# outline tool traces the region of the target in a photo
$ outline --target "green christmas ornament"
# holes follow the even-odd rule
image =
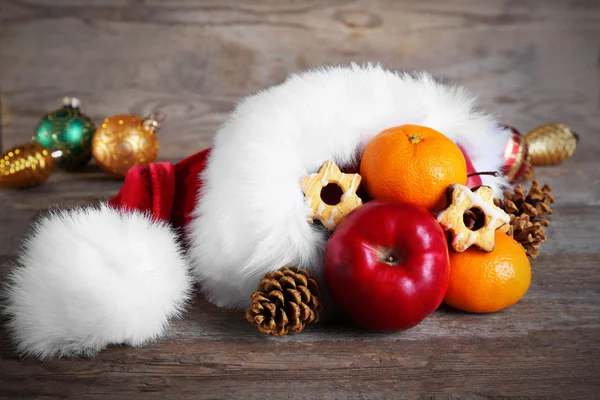
[[[95,127],[91,119],[80,111],[80,102],[78,98],[65,97],[63,100],[63,107],[48,113],[41,120],[35,131],[34,141],[53,151],[59,150],[63,153],[59,158],[55,160],[56,164],[69,170],[74,170],[82,168],[88,163],[91,158],[91,142],[95,131]]]

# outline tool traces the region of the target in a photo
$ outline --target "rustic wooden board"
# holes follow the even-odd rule
[[[267,0],[247,2],[213,0],[209,1],[147,2],[121,0],[102,2],[5,0],[0,15],[0,88],[2,92],[4,147],[28,141],[39,118],[68,93],[83,99],[83,109],[97,121],[107,116],[122,113],[145,114],[159,108],[169,116],[161,133],[161,158],[179,158],[207,146],[214,131],[240,97],[285,79],[288,73],[325,64],[375,61],[397,69],[428,69],[445,80],[462,84],[479,95],[482,106],[523,130],[553,119],[567,122],[580,132],[597,135],[600,128],[599,102],[600,82],[598,67],[600,27],[600,7],[595,0],[554,0],[545,2],[498,0],[479,2],[474,0],[446,1],[387,1],[313,0],[300,2]],[[599,142],[595,140],[586,151],[598,151]]]
[[[35,360],[18,360],[12,353],[5,333],[0,333],[1,357],[0,395],[41,395],[59,398],[72,394],[81,399],[104,398],[134,398],[139,392],[152,392],[160,398],[278,398],[283,394],[289,399],[413,397],[421,393],[467,395],[471,398],[495,398],[501,394],[531,398],[591,398],[599,389],[600,280],[598,276],[599,255],[555,255],[540,257],[534,264],[533,284],[523,300],[509,309],[491,315],[472,315],[443,307],[420,325],[404,333],[385,335],[364,332],[341,320],[314,326],[299,335],[280,338],[263,337],[244,321],[243,312],[218,309],[198,297],[184,320],[175,322],[164,341],[140,348],[114,347],[102,353],[92,360],[65,360],[42,363]]]
[[[463,398],[600,399],[600,168],[600,2],[593,0],[514,1],[510,0],[405,1],[331,0],[178,1],[138,0],[0,0],[0,147],[5,148],[28,141],[41,115],[57,106],[64,95],[75,95],[83,100],[83,110],[96,121],[121,113],[144,115],[159,109],[168,115],[160,134],[161,160],[177,161],[210,145],[214,132],[240,98],[284,79],[288,73],[325,64],[375,61],[396,69],[427,69],[448,82],[462,84],[478,95],[481,106],[524,131],[547,121],[567,122],[583,139],[574,157],[560,166],[536,170],[539,181],[551,184],[556,200],[549,239],[533,266],[532,287],[517,305],[492,315],[471,315],[443,307],[419,326],[400,334],[378,335],[358,330],[342,318],[315,326],[298,335],[278,339],[262,337],[244,319],[242,312],[218,309],[198,296],[183,320],[175,321],[163,341],[140,348],[114,347],[89,360],[20,360],[14,353],[4,326],[0,326],[0,398],[84,399],[285,398],[294,399]],[[5,283],[23,235],[37,215],[53,206],[66,207],[93,203],[114,196],[122,183],[106,177],[93,164],[78,174],[55,173],[45,185],[29,191],[0,191],[0,284]]]

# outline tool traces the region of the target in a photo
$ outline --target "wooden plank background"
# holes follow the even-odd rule
[[[124,113],[143,115],[159,109],[168,115],[160,136],[160,159],[177,161],[210,145],[211,137],[239,98],[281,81],[291,72],[327,64],[374,61],[396,69],[428,69],[448,82],[462,84],[479,96],[480,105],[524,131],[549,120],[569,123],[583,138],[575,156],[560,166],[536,170],[539,180],[550,184],[557,200],[548,242],[533,266],[533,285],[521,303],[494,315],[470,315],[443,308],[413,330],[393,335],[374,335],[356,329],[343,320],[316,326],[297,336],[276,339],[260,337],[245,321],[241,312],[220,310],[198,297],[186,318],[175,323],[166,340],[140,349],[115,347],[90,360],[39,361],[15,357],[5,330],[0,328],[0,398],[137,398],[143,394],[161,398],[288,398],[292,399],[411,398],[430,395],[442,398],[600,398],[600,168],[600,3],[596,0],[382,1],[313,0],[207,1],[111,0],[0,0],[0,138],[3,149],[28,141],[41,115],[57,107],[65,94],[81,98],[83,110],[97,122],[107,116]],[[0,191],[0,283],[4,281],[23,235],[36,214],[51,206],[85,204],[109,197],[117,191],[121,182],[107,178],[93,165],[77,174],[56,173],[44,186],[26,192]]]

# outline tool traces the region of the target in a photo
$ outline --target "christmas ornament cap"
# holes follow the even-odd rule
[[[143,120],[143,124],[144,128],[151,132],[157,132],[160,128],[162,126],[162,122],[164,121],[166,117],[163,113],[159,112],[157,113],[153,113],[148,116]]]
[[[74,109],[78,109],[80,106],[81,102],[78,98],[74,97],[69,97],[67,96],[62,98],[63,107],[69,107]]]

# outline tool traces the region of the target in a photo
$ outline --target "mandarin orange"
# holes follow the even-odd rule
[[[496,230],[494,251],[488,253],[472,247],[461,253],[450,253],[450,281],[444,302],[453,307],[465,311],[477,313],[486,313],[498,311],[514,304],[524,296],[530,286],[531,278],[531,270],[529,261],[524,250],[519,243],[505,233]]]
[[[444,207],[446,190],[449,185],[457,183],[466,185],[467,177],[466,161],[459,147],[442,133],[427,127],[415,125],[403,125],[382,131],[369,142],[361,158],[360,173],[367,191],[372,198],[381,199],[390,199],[423,207],[434,212]]]

